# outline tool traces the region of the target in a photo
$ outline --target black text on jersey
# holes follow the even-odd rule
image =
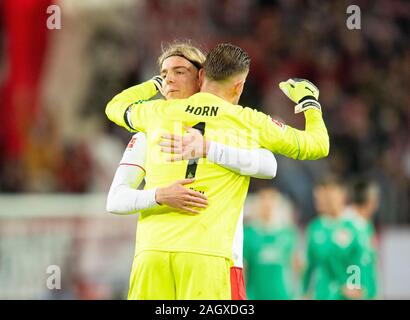
[[[219,107],[213,106],[200,106],[196,107],[188,105],[185,111],[186,112],[192,113],[196,115],[209,116],[216,116],[218,111]]]

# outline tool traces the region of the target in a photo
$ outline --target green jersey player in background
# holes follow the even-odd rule
[[[247,291],[249,299],[264,300],[285,300],[294,299],[296,292],[295,279],[296,269],[297,229],[293,222],[292,207],[289,201],[278,191],[270,186],[265,186],[258,191],[255,201],[255,207],[252,212],[251,220],[246,226],[244,230],[244,247],[245,279]]]
[[[377,185],[371,180],[364,178],[358,178],[353,181],[350,186],[350,205],[346,211],[346,218],[351,219],[357,229],[361,244],[364,249],[361,258],[361,277],[362,287],[364,288],[361,299],[376,299],[378,296],[378,284],[377,251],[377,247],[375,231],[372,221],[373,216],[377,210],[379,205],[379,190]]]
[[[363,236],[354,219],[346,217],[346,205],[347,194],[344,186],[336,177],[327,177],[318,183],[314,190],[315,204],[320,216],[310,223],[307,230],[307,246],[306,265],[303,280],[303,293],[306,298],[311,298],[323,300],[362,299],[367,291],[368,281],[364,281],[363,274],[365,268],[363,262],[368,250],[364,243]]]

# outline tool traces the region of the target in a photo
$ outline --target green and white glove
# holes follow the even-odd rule
[[[319,90],[314,84],[309,81],[305,79],[296,78],[292,78],[284,82],[280,82],[279,87],[285,94],[289,99],[296,103],[295,109],[295,113],[299,113],[313,108],[321,110],[321,106],[318,100],[319,94]]]

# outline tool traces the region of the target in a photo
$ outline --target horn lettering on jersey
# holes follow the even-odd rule
[[[215,106],[200,106],[196,107],[189,105],[186,108],[185,112],[187,112],[192,113],[196,115],[209,116],[217,116],[218,111],[219,107]]]

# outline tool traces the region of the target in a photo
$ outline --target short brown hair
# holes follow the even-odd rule
[[[356,178],[350,182],[350,190],[349,188],[351,201],[354,204],[362,205],[366,203],[371,195],[372,192],[377,192],[378,194],[379,190],[378,186],[374,181],[369,179],[365,177],[358,177]]]
[[[342,188],[345,188],[345,184],[338,175],[334,174],[327,174],[323,176],[320,179],[316,181],[315,186],[316,187],[317,187],[338,186]]]
[[[176,41],[162,46],[162,53],[158,59],[158,65],[160,70],[165,59],[172,56],[179,56],[184,58],[189,61],[199,69],[202,68],[206,58],[204,53],[196,46],[192,45],[190,41]]]
[[[206,60],[204,64],[204,68],[206,77],[212,80],[219,81],[224,80],[232,76],[243,72],[249,70],[251,60],[248,54],[241,48],[237,46],[227,43],[222,44],[218,44],[217,46],[210,50],[206,57]]]

